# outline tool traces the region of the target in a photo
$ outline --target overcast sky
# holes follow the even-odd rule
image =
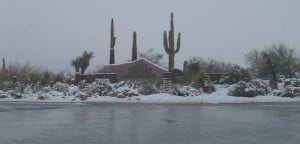
[[[132,35],[132,31],[137,31],[138,39],[138,51],[146,51],[150,48],[154,48],[156,52],[164,53],[162,39],[164,29],[169,31],[170,12],[174,12],[175,32],[182,32],[182,44],[180,52],[175,57],[175,62],[177,67],[181,67],[183,61],[193,57],[213,58],[233,63],[245,65],[244,55],[250,50],[256,48],[261,49],[276,43],[284,43],[291,47],[296,49],[298,54],[300,50],[300,0],[0,0],[0,56],[5,57],[7,62],[11,64],[28,62],[33,65],[43,66],[54,71],[60,71],[64,70],[70,66],[70,60],[80,55],[84,50],[93,51],[96,57],[92,60],[89,70],[93,69],[98,65],[104,65],[108,63],[109,59],[109,54],[110,22],[111,18],[115,18],[115,34],[117,38],[115,49],[116,57],[116,63],[120,63],[124,62],[131,57]]]

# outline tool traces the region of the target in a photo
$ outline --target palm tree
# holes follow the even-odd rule
[[[77,59],[72,60],[71,65],[75,68],[75,72],[78,73],[79,73],[81,66],[82,58],[80,57],[75,58]]]
[[[90,63],[90,60],[94,57],[94,53],[93,52],[89,52],[89,53],[86,51],[85,50],[81,58],[81,68],[80,66],[81,70],[81,74],[84,74]]]
[[[75,69],[76,73],[84,74],[90,63],[90,60],[94,57],[94,53],[92,52],[90,52],[84,51],[82,55],[82,56],[77,57],[76,59],[72,60],[71,64]]]

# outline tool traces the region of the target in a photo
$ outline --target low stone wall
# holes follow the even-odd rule
[[[116,83],[117,81],[117,75],[114,73],[100,73],[96,74],[76,74],[75,77],[75,82],[77,85],[80,81],[85,80],[86,80],[86,82],[90,83],[94,81],[96,79],[109,79],[111,83]]]

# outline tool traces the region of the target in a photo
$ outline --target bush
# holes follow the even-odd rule
[[[53,90],[60,92],[66,92],[67,88],[68,90],[68,85],[60,82],[55,83],[52,87]]]
[[[109,94],[111,96],[117,97],[119,98],[123,98],[128,97],[137,96],[139,95],[137,91],[134,89],[133,89],[126,87],[120,87],[118,88]]]
[[[270,91],[270,87],[269,89],[268,84],[261,80],[253,80],[249,82],[246,82],[242,81],[234,85],[229,89],[229,93],[228,94],[232,96],[252,97],[254,97],[260,95],[265,95],[269,93]]]
[[[159,92],[159,89],[157,88],[155,83],[150,81],[145,80],[145,81],[138,82],[138,88],[139,86],[138,91],[140,94],[147,95],[154,94]]]
[[[251,76],[248,70],[245,69],[238,66],[236,66],[228,72],[224,74],[220,80],[220,83],[223,84],[233,84],[238,82],[243,81],[247,82],[251,80]]]
[[[300,79],[287,79],[284,83],[284,91],[282,93],[278,94],[279,96],[286,97],[295,97],[300,96]]]
[[[100,96],[107,96],[111,91],[112,93],[113,87],[111,83],[110,83],[109,79],[96,79],[96,80],[87,86],[88,93],[89,91],[91,94],[95,94],[96,93]]]
[[[191,86],[185,86],[177,85],[172,93],[169,94],[171,94],[179,96],[198,96],[202,93],[200,91],[195,88]]]

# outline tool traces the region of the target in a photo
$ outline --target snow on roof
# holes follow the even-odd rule
[[[127,62],[119,64],[114,64],[104,65],[107,66],[118,66],[128,64],[132,64],[142,60],[147,62],[148,63],[149,63],[158,68],[162,70],[168,71],[168,69],[161,66],[152,62],[151,61],[144,58],[139,58],[139,59],[129,62]]]

